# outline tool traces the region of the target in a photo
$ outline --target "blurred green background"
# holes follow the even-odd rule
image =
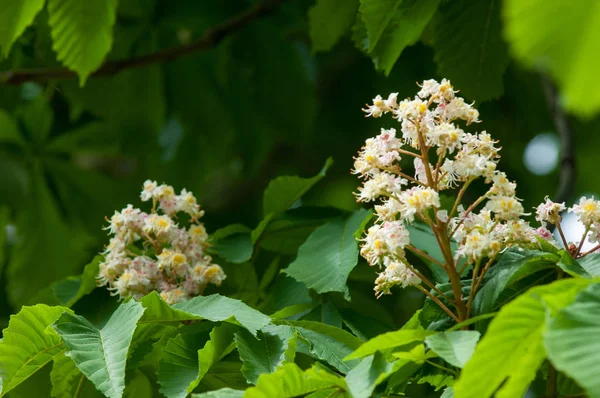
[[[476,103],[483,121],[468,131],[487,130],[503,146],[501,168],[518,183],[518,195],[528,210],[559,190],[560,139],[550,104],[556,101],[569,112],[563,119],[575,144],[576,185],[566,193],[569,199],[599,191],[596,148],[600,140],[597,112],[599,91],[595,88],[600,34],[593,20],[600,8],[584,2],[568,7],[560,1],[514,0],[441,1],[293,0],[273,2],[274,12],[255,18],[208,50],[192,52],[175,60],[121,71],[113,76],[91,76],[81,88],[77,78],[49,79],[10,84],[10,70],[60,67],[51,39],[47,10],[42,10],[0,64],[0,209],[0,328],[21,305],[35,303],[37,293],[52,282],[79,273],[106,242],[105,218],[130,203],[136,205],[143,181],[148,178],[193,191],[206,211],[205,222],[209,233],[234,222],[254,228],[260,221],[262,194],[269,181],[279,175],[315,176],[330,155],[335,162],[323,180],[303,198],[301,205],[353,210],[359,207],[352,195],[360,181],[350,173],[354,156],[366,138],[376,135],[381,127],[400,127],[390,118],[366,119],[360,109],[376,95],[397,92],[402,99],[418,92],[416,82],[431,78],[449,78],[465,98]],[[255,5],[253,1],[119,0],[114,29],[114,42],[106,59],[125,59],[192,42],[206,31]],[[398,323],[419,305],[420,296],[406,291],[382,301],[387,308],[396,307],[392,322]],[[358,279],[375,280],[374,272],[361,263],[366,270]],[[559,88],[555,97],[543,94],[548,84]],[[289,253],[280,260],[283,268],[295,257]],[[228,289],[236,291],[234,276]]]

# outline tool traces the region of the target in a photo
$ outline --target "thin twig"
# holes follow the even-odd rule
[[[555,202],[564,202],[570,199],[573,194],[576,180],[575,148],[574,137],[572,133],[568,119],[560,104],[559,98],[555,87],[548,77],[542,75],[542,85],[545,95],[555,126],[560,138],[561,152],[558,190],[555,195]]]
[[[164,49],[150,54],[124,59],[107,61],[90,76],[111,76],[128,69],[172,61],[182,56],[212,48],[221,42],[224,38],[233,33],[240,30],[252,22],[273,12],[284,0],[265,0],[244,11],[223,23],[206,30],[201,37],[190,43],[175,47]],[[38,68],[34,69],[12,70],[0,72],[0,84],[18,85],[28,81],[44,82],[55,79],[75,78],[78,74],[66,68]]]
[[[458,323],[462,322],[461,321],[440,299],[431,293],[421,286],[420,285],[416,285],[417,288],[430,298],[451,317]]]
[[[564,248],[568,250],[569,245],[563,232],[562,229],[560,222],[556,224],[556,226],[558,231],[564,246]]]
[[[407,262],[404,264],[414,273],[429,287],[439,295],[445,299],[449,301],[451,301],[449,297],[447,296],[438,288],[421,273],[415,268]]]

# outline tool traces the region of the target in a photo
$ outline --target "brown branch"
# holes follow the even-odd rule
[[[209,49],[214,47],[230,34],[240,30],[252,22],[273,12],[284,0],[265,0],[244,11],[219,25],[206,29],[200,38],[185,45],[164,49],[153,53],[125,59],[107,61],[90,76],[112,76],[124,70],[149,65],[168,62],[192,53]],[[0,84],[18,85],[28,81],[43,82],[55,79],[75,78],[78,74],[66,68],[60,67],[56,68],[43,68],[16,70],[11,70],[0,72]]]
[[[557,202],[565,202],[570,199],[574,191],[576,179],[576,168],[574,151],[575,145],[573,136],[568,119],[560,104],[559,98],[555,87],[548,77],[542,76],[542,84],[546,98],[555,126],[560,138],[561,152],[559,178],[559,184],[554,201]]]

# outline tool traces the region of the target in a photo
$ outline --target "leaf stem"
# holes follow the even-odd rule
[[[453,319],[458,323],[462,321],[443,303],[439,298],[432,294],[420,285],[416,285],[417,288],[426,295],[434,301],[443,310]]]

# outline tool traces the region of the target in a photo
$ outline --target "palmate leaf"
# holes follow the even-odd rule
[[[53,42],[53,48],[57,54],[57,59],[70,69],[78,73],[80,82],[83,87],[89,75],[99,67],[110,50],[113,42],[113,27],[115,23],[118,0],[89,0],[85,1],[71,0],[48,0],[49,25]]]
[[[476,345],[481,335],[476,331],[463,330],[465,331],[460,331],[444,332],[429,336],[424,340],[429,348],[450,364],[457,367],[462,368],[471,357],[475,349]]]
[[[0,12],[0,47],[4,58],[8,57],[12,45],[23,33],[27,27],[33,22],[36,15],[44,6],[45,0],[4,0],[2,4],[2,9]]]
[[[333,163],[332,159],[328,158],[325,164],[319,173],[313,177],[309,178],[304,178],[296,176],[284,176],[278,177],[270,182],[264,193],[263,204],[263,212],[265,217],[268,217],[271,213],[276,214],[282,213],[287,210],[311,188],[324,177],[327,170]]]
[[[485,398],[493,395],[498,398],[510,398],[524,395],[529,385],[535,377],[537,370],[546,357],[542,336],[547,317],[547,310],[555,312],[573,301],[579,292],[592,282],[584,279],[566,279],[547,285],[535,287],[503,307],[491,323],[485,335],[477,346],[473,355],[463,369],[454,389],[456,396],[461,397]]]
[[[235,334],[235,339],[240,358],[243,361],[242,372],[249,383],[255,384],[261,374],[270,373],[276,371],[278,367],[285,363],[292,362],[295,356],[296,344],[295,331],[291,326],[283,325],[268,325],[255,337],[248,332],[242,329]]]
[[[102,329],[97,328],[83,317],[74,315],[70,313],[64,313],[53,325],[54,330],[61,336],[67,349],[67,355],[72,359],[80,370],[96,387],[100,391],[109,398],[118,398],[122,396],[125,388],[125,370],[128,351],[137,323],[145,309],[140,303],[131,300],[119,306]]]
[[[349,299],[349,291],[346,283],[348,276],[358,261],[358,245],[354,237],[354,232],[359,229],[364,219],[372,214],[366,210],[359,210],[346,219],[339,219],[328,223],[316,229],[299,249],[297,258],[284,272],[295,279],[320,293],[336,291],[343,293]]]
[[[597,71],[600,67],[600,44],[597,39],[600,34],[600,8],[597,3],[579,2],[571,4],[560,0],[510,0],[504,2],[503,14],[507,39],[515,56],[527,65],[546,71],[552,75],[560,87],[562,103],[567,109],[580,116],[591,116],[600,109],[600,93],[589,89],[596,83]]]
[[[329,51],[343,36],[348,31],[355,19],[359,3],[359,0],[317,0],[316,4],[309,10],[308,14],[310,26],[309,30],[313,51]]]
[[[389,74],[399,56],[406,47],[416,43],[438,7],[440,0],[361,0],[360,13],[367,32],[368,51],[377,69],[382,70],[387,74]],[[362,42],[357,36],[362,29],[359,23],[354,30],[354,40]]]
[[[334,376],[330,377],[324,375],[322,370],[318,371],[314,368],[303,371],[294,363],[289,363],[282,366],[280,369],[273,373],[261,375],[255,387],[249,388],[244,395],[245,398],[270,398],[274,397],[283,398],[289,398],[303,396],[313,392],[339,386],[339,383],[343,383],[343,379],[336,381]]]
[[[363,341],[345,330],[317,322],[309,321],[287,321],[287,323],[293,326],[301,340],[307,343],[309,350],[308,354],[326,362],[341,372],[346,373],[359,363],[357,360],[346,360],[344,359],[360,346]]]
[[[12,390],[63,352],[65,348],[59,336],[51,333],[46,333],[46,328],[54,322],[64,313],[70,313],[69,309],[62,307],[51,307],[41,304],[29,307],[23,307],[17,315],[11,315],[9,325],[3,332],[3,338],[0,342],[0,378],[2,382],[2,395]]]
[[[600,334],[600,284],[594,283],[578,294],[574,302],[562,310],[549,322],[544,341],[548,356],[555,367],[573,379],[586,390],[590,397],[600,396],[600,380],[598,376],[600,372],[600,342],[597,338]]]
[[[472,100],[483,101],[498,97],[504,92],[503,76],[509,62],[507,47],[502,38],[500,14],[501,2],[496,0],[458,0],[447,3],[441,7],[437,17],[433,19],[433,45],[435,52],[435,58],[439,72],[443,76],[449,78],[455,86],[461,88],[461,93]]]

